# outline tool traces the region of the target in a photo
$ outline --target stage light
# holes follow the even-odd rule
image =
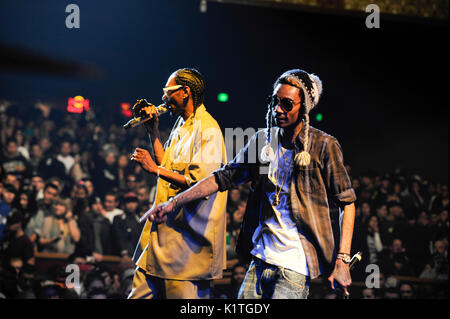
[[[131,104],[129,103],[122,103],[120,104],[121,108],[121,112],[124,116],[129,117],[131,117],[133,115],[131,109]]]
[[[220,93],[217,95],[217,99],[219,102],[223,102],[223,103],[228,101],[229,97],[230,96],[226,93],[222,93],[224,92]]]
[[[88,111],[90,106],[89,104],[89,100],[81,96],[76,96],[72,98],[70,97],[68,100],[67,111],[71,113],[83,113],[83,111]]]
[[[317,113],[315,117],[316,121],[321,122],[323,119],[323,115],[321,113]]]

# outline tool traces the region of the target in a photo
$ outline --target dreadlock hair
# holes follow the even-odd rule
[[[307,166],[310,162],[310,156],[307,150],[309,139],[309,113],[317,104],[323,89],[322,87],[322,83],[319,77],[313,74],[310,74],[303,70],[299,69],[293,69],[285,72],[274,82],[274,89],[280,84],[287,84],[298,88],[300,93],[301,107],[301,119],[305,119],[305,130],[303,142],[303,151],[295,155],[295,161],[301,166]],[[271,133],[273,122],[271,105],[269,104],[266,116],[267,131],[266,136],[267,142],[263,149],[261,154],[263,160],[268,160],[274,158],[272,148],[270,147]]]
[[[179,85],[184,85],[189,87],[192,93],[194,108],[196,108],[202,104],[203,104],[204,98],[205,83],[204,82],[203,77],[199,71],[193,68],[183,68],[174,72],[175,76],[175,82]]]

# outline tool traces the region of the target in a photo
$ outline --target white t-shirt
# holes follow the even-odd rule
[[[116,208],[115,209],[111,211],[107,211],[105,216],[110,222],[112,225],[115,216],[119,215],[123,213],[123,210]]]
[[[307,276],[309,275],[305,254],[300,240],[297,227],[290,217],[291,211],[289,189],[291,183],[294,151],[288,150],[279,146],[278,153],[275,157],[274,161],[270,163],[268,178],[278,188],[271,192],[266,192],[267,197],[272,206],[275,215],[267,219],[257,227],[252,239],[254,247],[251,254],[265,261],[270,264],[286,268],[297,272]],[[279,192],[279,204],[275,205],[274,201],[275,195],[275,190]]]
[[[70,155],[64,156],[60,154],[58,155],[57,156],[57,160],[63,163],[65,167],[65,171],[67,175],[68,174],[70,173],[70,170],[74,164],[74,158],[71,156]]]

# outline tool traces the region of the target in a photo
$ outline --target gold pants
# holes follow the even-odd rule
[[[133,279],[132,289],[127,299],[210,299],[210,294],[211,280],[199,280],[195,281],[163,279],[146,274],[144,270],[137,266]]]

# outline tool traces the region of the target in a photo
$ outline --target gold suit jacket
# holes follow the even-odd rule
[[[226,209],[227,192],[219,192],[206,198],[181,207],[169,215],[166,223],[156,224],[147,220],[134,254],[133,259],[139,267],[145,270],[147,274],[161,278],[180,280],[200,280],[222,278],[222,272],[226,267],[226,221],[225,217]],[[185,122],[181,116],[177,120],[165,146],[165,152],[161,165],[165,169],[171,170],[185,176],[188,185],[191,186],[202,179],[211,175],[213,171],[226,164],[226,151],[223,136],[219,126],[215,119],[206,111],[205,106],[201,104]],[[183,190],[159,177],[154,205],[161,204]]]

